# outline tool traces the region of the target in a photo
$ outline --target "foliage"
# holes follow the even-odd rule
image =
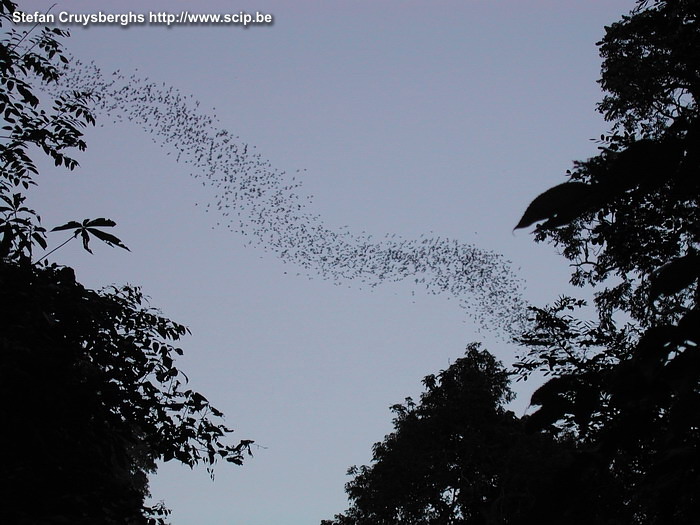
[[[536,229],[536,240],[551,240],[574,265],[573,284],[592,285],[614,281],[620,281],[597,295],[597,304],[602,320],[608,320],[616,310],[624,310],[642,327],[682,316],[696,302],[690,286],[698,276],[696,255],[700,234],[700,219],[697,212],[700,183],[697,172],[700,161],[697,144],[700,139],[697,100],[700,90],[698,75],[700,47],[699,7],[696,1],[657,2],[606,28],[606,35],[600,45],[603,62],[601,85],[608,92],[599,108],[615,125],[613,134],[601,137],[601,154],[576,164],[569,181],[549,190],[533,201],[517,227],[523,227],[543,219],[548,219]],[[659,271],[666,263],[673,263],[675,269],[660,275]],[[680,281],[675,287],[669,282],[674,276]],[[658,290],[650,290],[654,282]]]
[[[69,152],[85,149],[81,128],[95,122],[89,110],[90,96],[78,92],[52,99],[49,110],[39,99],[38,90],[60,77],[60,63],[67,62],[58,39],[68,35],[64,30],[47,28],[20,33],[12,27],[0,43],[0,109],[5,123],[0,144],[0,342],[0,395],[4,401],[0,414],[13,447],[4,464],[3,481],[7,503],[0,510],[0,523],[142,524],[163,523],[168,511],[161,505],[149,509],[144,503],[148,492],[147,474],[155,471],[157,460],[176,460],[191,467],[202,462],[211,470],[218,458],[239,465],[252,442],[228,443],[227,435],[233,431],[221,423],[222,413],[210,405],[204,396],[186,388],[187,378],[173,363],[182,350],[172,345],[189,331],[148,307],[140,289],[128,286],[93,292],[76,281],[73,269],[49,263],[47,257],[66,242],[37,260],[33,251],[47,247],[46,232],[37,213],[26,205],[26,191],[34,184],[38,169],[30,154],[40,150],[58,165],[72,170],[78,165]],[[128,249],[117,237],[102,230],[115,225],[110,219],[100,218],[66,222],[51,231],[71,230],[70,240],[80,237],[87,252],[93,237],[110,245]],[[7,0],[0,0],[0,24],[9,22],[16,6]]]
[[[531,434],[526,431],[526,424],[502,405],[512,399],[508,374],[489,352],[479,349],[479,344],[471,344],[464,356],[438,375],[428,375],[423,382],[425,389],[418,404],[407,398],[406,403],[392,406],[394,431],[373,447],[373,465],[353,467],[348,472],[355,477],[345,487],[353,505],[344,515],[337,515],[333,521],[324,521],[324,525],[531,523],[536,515],[539,523],[599,523],[605,512],[611,512],[610,496],[615,490],[604,475],[592,486],[586,473],[573,463],[572,446],[565,440],[556,441],[544,435]],[[564,490],[558,482],[558,475],[576,470],[578,480]],[[572,489],[579,495],[574,507],[567,495]],[[608,490],[607,500],[602,487]]]
[[[575,434],[581,456],[599,472],[612,473],[625,487],[623,501],[638,523],[683,523],[695,521],[700,508],[700,427],[697,408],[700,397],[700,363],[696,349],[700,340],[699,288],[700,266],[700,148],[700,122],[697,103],[700,92],[700,4],[696,0],[641,2],[633,13],[607,28],[600,46],[603,61],[601,85],[607,92],[599,108],[614,125],[611,135],[601,137],[600,155],[575,164],[568,181],[545,192],[531,203],[517,227],[544,221],[535,228],[536,240],[553,242],[573,265],[572,284],[594,288],[597,321],[582,322],[572,314],[586,303],[565,297],[550,307],[532,309],[534,325],[519,340],[529,350],[516,366],[524,378],[536,370],[555,375],[533,395],[532,403],[541,407],[530,419],[530,425],[554,436]]]
[[[13,452],[5,462],[4,473],[9,500],[24,504],[2,509],[8,523],[138,523],[147,489],[146,474],[155,470],[155,461],[175,459],[191,467],[202,461],[212,466],[218,457],[240,465],[248,441],[233,446],[222,443],[229,429],[210,418],[222,416],[201,394],[183,388],[187,380],[174,364],[174,357],[183,351],[171,344],[187,333],[186,328],[145,307],[142,292],[130,286],[99,292],[88,290],[76,282],[72,269],[55,265],[39,268],[29,265],[4,264],[0,266],[0,304],[3,323],[0,377],[3,422],[15,433]],[[45,515],[37,515],[38,508],[30,503],[38,494],[43,494]]]
[[[437,377],[427,376],[421,402],[395,406],[394,432],[374,446],[373,465],[350,469],[354,479],[346,485],[352,508],[325,525],[499,523],[634,523],[638,524],[695,523],[700,512],[700,307],[700,175],[700,122],[697,103],[700,92],[700,3],[696,0],[645,0],[620,21],[608,27],[599,47],[603,60],[601,84],[606,93],[598,108],[613,125],[610,135],[600,137],[599,155],[576,163],[567,180],[534,198],[515,228],[535,225],[535,239],[552,242],[573,265],[572,284],[593,288],[595,312],[586,312],[586,301],[563,296],[552,305],[531,309],[531,325],[517,340],[526,349],[513,371],[522,380],[538,372],[549,378],[531,397],[536,412],[519,420],[502,407],[510,392],[505,374],[493,358],[471,346],[466,356]]]

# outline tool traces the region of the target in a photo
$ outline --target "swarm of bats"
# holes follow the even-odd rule
[[[94,65],[72,60],[61,80],[62,89],[86,91],[94,94],[94,113],[115,121],[128,120],[138,124],[181,163],[188,164],[192,176],[214,189],[215,197],[206,209],[220,214],[218,223],[245,237],[246,243],[258,245],[298,268],[299,272],[311,278],[319,276],[336,284],[359,284],[374,288],[382,283],[408,280],[418,289],[454,297],[479,327],[507,337],[520,333],[526,323],[527,304],[522,297],[523,283],[503,256],[454,239],[424,235],[414,239],[404,239],[393,233],[377,240],[365,232],[354,233],[347,228],[333,229],[326,227],[320,217],[311,212],[312,198],[303,193],[301,181],[273,166],[238,137],[219,127],[215,117],[200,109],[198,102],[169,86],[154,83],[135,74],[129,76],[116,72],[106,76]]]

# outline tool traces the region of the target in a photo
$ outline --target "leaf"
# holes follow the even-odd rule
[[[128,247],[122,243],[122,241],[115,236],[99,230],[92,228],[87,228],[86,231],[92,234],[99,239],[111,246],[117,246],[126,250],[130,251]]]
[[[79,229],[83,226],[81,224],[75,221],[69,221],[69,222],[63,225],[55,227],[50,231],[59,231],[73,229]]]
[[[77,235],[78,231],[81,234],[83,242],[83,246],[85,250],[92,254],[92,250],[88,247],[89,241],[89,234],[88,234],[86,229],[81,229],[76,232]]]
[[[696,254],[690,254],[683,257],[677,258],[662,266],[657,273],[652,279],[650,290],[650,300],[654,301],[661,295],[672,295],[691,285],[700,275],[700,255]]]
[[[553,378],[538,388],[531,396],[531,404],[536,405],[546,405],[547,403],[560,398],[562,394],[568,393],[571,389],[575,382],[575,378],[567,376]]]
[[[531,415],[526,415],[523,420],[525,427],[528,431],[537,431],[545,429],[557,422],[564,414],[566,412],[565,407],[560,407],[548,404],[548,405],[542,407]]]
[[[32,94],[26,86],[21,84],[17,84],[17,90],[23,98],[25,102],[29,103],[32,106],[37,106],[39,102],[38,98]]]
[[[97,229],[94,227],[112,227],[117,224],[110,219],[101,218],[95,219],[86,219],[81,223],[74,221],[70,221],[63,225],[54,228],[50,231],[57,231],[74,229],[74,237],[80,235],[83,241],[83,248],[92,254],[92,252],[89,247],[90,235],[92,235],[113,247],[116,246],[130,251],[128,247],[124,245],[120,239],[115,236]]]
[[[102,218],[98,218],[87,221],[89,220],[84,221],[83,226],[86,227],[112,227],[116,226],[116,222],[110,219]]]
[[[588,184],[573,182],[567,182],[553,187],[541,194],[533,200],[514,229],[525,228],[541,220],[558,218],[563,219],[567,222],[555,224],[558,226],[571,221],[587,209],[592,196],[597,193],[597,189]]]
[[[32,237],[43,249],[47,249],[47,245],[46,241],[43,236],[39,233],[34,233],[33,232]]]

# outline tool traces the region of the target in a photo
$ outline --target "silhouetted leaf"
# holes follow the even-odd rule
[[[39,233],[34,233],[33,232],[32,237],[37,244],[39,244],[43,249],[47,249],[47,245],[46,241],[43,236]]]
[[[69,222],[63,225],[55,227],[50,231],[59,231],[73,229],[79,229],[83,226],[81,224],[75,221],[69,221]]]
[[[83,227],[113,227],[117,225],[113,220],[104,218],[98,218],[96,219],[92,219],[83,223]]]
[[[117,246],[126,250],[130,251],[128,247],[123,244],[121,240],[114,236],[105,232],[103,232],[94,228],[87,228],[87,231],[92,234],[99,239],[105,242],[111,246]]]
[[[554,377],[548,381],[537,389],[531,396],[531,404],[536,405],[546,405],[551,401],[559,398],[564,394],[570,391],[576,380],[571,376]]]
[[[676,293],[691,285],[700,275],[700,255],[694,253],[673,260],[661,267],[652,279],[649,295],[652,302],[661,295],[671,295]]]
[[[92,254],[93,253],[89,247],[89,240],[90,240],[88,232],[84,229],[81,229],[75,232],[77,233],[75,234],[80,233],[83,242],[83,246],[85,250]]]
[[[549,189],[533,200],[514,229],[519,229],[529,226],[538,221],[558,217],[566,217],[566,223],[570,221],[587,209],[589,200],[595,192],[594,188],[587,184],[575,182],[566,182]]]

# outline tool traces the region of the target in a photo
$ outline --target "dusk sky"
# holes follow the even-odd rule
[[[523,301],[541,306],[568,292],[569,267],[551,246],[535,244],[528,230],[511,231],[531,199],[560,181],[573,160],[595,155],[597,138],[609,128],[594,108],[600,99],[598,42],[607,26],[634,7],[632,0],[572,0],[338,1],[121,1],[59,1],[53,13],[180,13],[264,13],[273,15],[274,24],[261,26],[148,24],[72,26],[66,48],[83,62],[93,61],[107,78],[115,69],[199,100],[199,112],[217,119],[213,127],[228,130],[238,145],[258,154],[284,177],[296,176],[307,219],[327,230],[384,243],[389,239],[447,239],[512,262],[512,281],[523,280]],[[480,324],[461,303],[473,298],[437,293],[408,279],[397,283],[334,276],[280,257],[275,248],[254,240],[253,232],[230,232],[230,217],[220,214],[216,189],[155,134],[130,121],[114,122],[115,113],[101,115],[96,128],[86,131],[87,151],[77,157],[82,167],[71,173],[46,169],[29,198],[48,228],[75,219],[107,217],[118,222],[114,232],[132,252],[96,245],[92,256],[74,242],[52,255],[54,261],[75,267],[79,281],[95,289],[113,283],[139,284],[163,314],[191,328],[179,365],[196,389],[223,411],[236,439],[253,439],[258,445],[242,467],[219,463],[213,484],[205,470],[164,463],[151,481],[153,497],[173,509],[172,524],[309,525],[347,509],[344,487],[347,467],[371,461],[371,446],[392,429],[389,407],[421,392],[421,378],[445,368],[461,356],[468,342],[480,341],[506,365],[514,363],[518,350],[502,332],[503,314]],[[534,383],[517,383],[513,412],[524,415]],[[489,285],[472,275],[474,301],[478,304]],[[53,1],[20,3],[23,11],[46,10]],[[62,231],[48,237],[51,248],[65,239]]]

